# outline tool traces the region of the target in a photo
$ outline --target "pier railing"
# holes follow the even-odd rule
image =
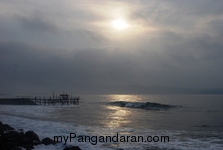
[[[52,98],[48,98],[34,97],[36,98],[31,98],[31,99],[35,104],[40,105],[79,105],[79,102],[80,98],[78,97],[71,98],[69,99],[64,99],[58,98],[54,99]]]

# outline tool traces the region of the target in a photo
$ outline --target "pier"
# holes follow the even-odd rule
[[[79,105],[80,96],[75,96],[75,97],[71,95],[71,96],[67,94],[61,94],[58,96],[54,96],[54,92],[52,97],[47,96],[49,97],[42,96],[44,97],[37,96],[33,97],[34,96],[18,96],[15,98],[0,98],[0,105]]]
[[[58,97],[56,96],[55,98],[53,93],[53,97],[46,98],[44,97],[38,97],[30,98],[35,104],[40,105],[79,105],[80,96],[79,98],[79,96],[75,97],[73,97],[67,94],[60,94],[60,96]]]

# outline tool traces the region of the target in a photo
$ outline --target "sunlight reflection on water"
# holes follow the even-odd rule
[[[142,97],[139,95],[109,95],[109,98],[113,101],[126,101],[131,102],[142,101]]]
[[[131,120],[127,118],[130,118],[132,114],[132,112],[128,110],[123,109],[119,107],[109,106],[107,106],[107,108],[113,111],[108,111],[111,113],[107,114],[108,121],[109,120],[111,121],[107,122],[106,121],[106,126],[111,128],[115,128],[119,127],[123,124],[130,124],[131,122]]]

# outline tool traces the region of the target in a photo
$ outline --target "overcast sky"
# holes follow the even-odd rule
[[[111,0],[18,0],[0,0],[0,93],[27,93],[61,91],[67,92],[83,91],[87,93],[93,88],[108,85],[123,86],[127,85],[185,87],[188,88],[223,88],[223,0],[217,0]],[[115,28],[113,24],[115,20],[122,20],[126,27],[122,29]]]

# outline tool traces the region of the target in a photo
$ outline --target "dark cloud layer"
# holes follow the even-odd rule
[[[106,23],[106,12],[100,13],[101,6],[107,7],[107,2],[94,3],[86,2],[79,5],[66,2],[62,3],[55,3],[55,8],[47,3],[45,7],[35,10],[40,6],[29,3],[25,5],[18,5],[17,9],[0,11],[0,81],[1,86],[0,93],[36,93],[40,92],[50,93],[53,91],[61,92],[62,91],[84,93],[105,92],[104,86],[108,89],[107,93],[112,92],[112,87],[116,88],[120,87],[138,85],[134,87],[159,85],[161,86],[195,88],[223,88],[223,72],[222,68],[223,60],[223,32],[222,17],[223,19],[222,1],[172,1],[140,1],[132,3],[128,1],[122,1],[121,4],[125,4],[127,9],[126,17],[140,32],[136,33],[136,30],[130,30],[122,34],[118,33],[109,27],[102,26]],[[4,7],[12,8],[17,2],[0,1]],[[115,7],[121,5],[116,1],[112,1]],[[41,5],[46,2],[34,2]],[[30,10],[34,7],[34,11]],[[30,12],[29,14],[23,12]]]

